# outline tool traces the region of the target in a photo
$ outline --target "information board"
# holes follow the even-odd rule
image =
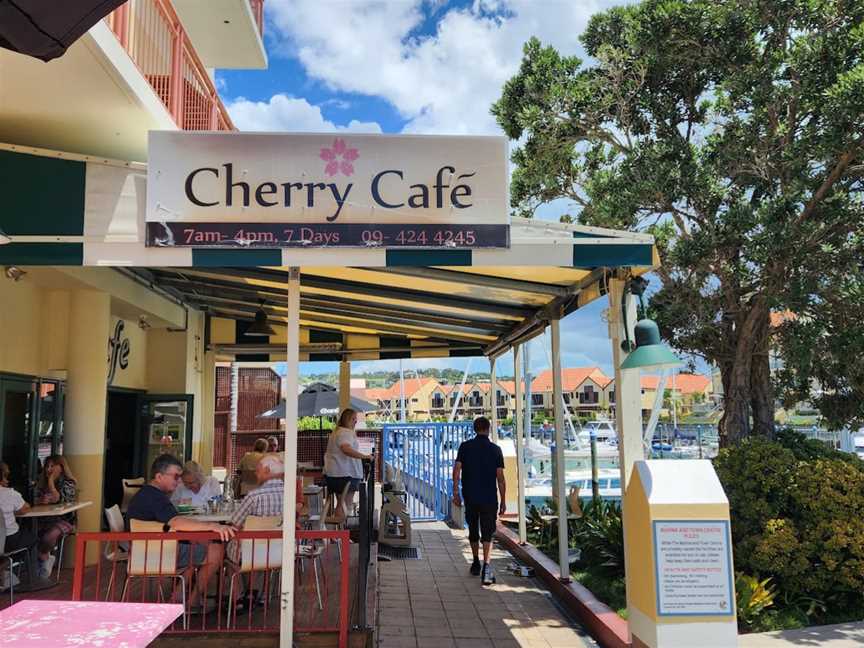
[[[341,134],[241,133],[209,133],[174,131],[151,131],[149,140],[146,224],[146,245],[158,247],[344,247],[477,248],[509,246],[509,198],[506,138],[496,136],[478,137]]]
[[[733,589],[729,526],[726,520],[654,520],[653,533],[656,573],[657,613],[661,616],[730,616],[734,614]]]

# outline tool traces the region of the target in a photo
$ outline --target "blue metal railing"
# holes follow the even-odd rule
[[[473,423],[469,421],[453,423],[384,424],[383,429],[383,449],[384,465],[400,473],[407,496],[408,511],[414,521],[433,520],[445,520],[451,518],[452,470],[460,444],[473,436]]]

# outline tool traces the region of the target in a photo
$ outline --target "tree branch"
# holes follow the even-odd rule
[[[864,134],[854,141],[851,147],[841,155],[834,167],[814,194],[794,223],[794,227],[798,227],[811,216],[817,206],[825,197],[834,185],[843,175],[857,154],[860,153],[861,148],[864,143]]]

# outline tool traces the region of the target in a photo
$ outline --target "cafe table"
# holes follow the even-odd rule
[[[36,600],[22,600],[0,612],[0,644],[5,648],[77,648],[86,647],[123,648],[145,648],[176,620],[183,612],[183,606],[178,604],[124,603],[90,601]]]
[[[60,517],[93,505],[91,501],[79,501],[77,502],[37,505],[30,508],[27,512],[16,516],[20,519],[30,519],[35,534],[37,530],[38,519],[43,518]],[[33,592],[50,588],[56,585],[56,581],[49,579],[35,579],[36,567],[32,552],[30,552],[30,564],[27,571],[29,582],[23,582],[16,587],[16,591],[25,592]]]

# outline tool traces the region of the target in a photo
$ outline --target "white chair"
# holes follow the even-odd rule
[[[128,563],[129,555],[129,548],[127,543],[117,542],[106,543],[104,556],[111,564],[112,570],[106,593],[105,601],[109,600],[114,582],[117,568],[120,563]],[[122,514],[118,505],[113,506],[105,509],[105,514],[108,524],[110,533],[121,533],[125,530]]]
[[[10,606],[14,603],[14,568],[28,564],[27,556],[28,548],[21,548],[6,552],[5,545],[7,536],[4,513],[0,512],[0,561],[6,561],[8,565],[9,575],[9,584]]]
[[[179,581],[181,589],[182,601],[184,610],[183,619],[183,628],[188,630],[188,621],[186,613],[186,585],[185,578],[177,567],[178,549],[178,542],[174,540],[132,540],[128,563],[127,576],[120,602],[125,602],[129,587],[133,578],[157,579],[160,600],[164,600],[164,593],[161,586],[161,579],[166,578]],[[152,522],[131,519],[130,524],[130,532],[162,532],[164,525],[160,522]]]
[[[138,478],[126,478],[122,479],[123,495],[122,501],[120,506],[120,510],[123,515],[127,512],[129,503],[134,496],[139,492],[141,487],[145,484],[145,478],[140,477]]]
[[[236,604],[234,594],[236,579],[244,575],[248,576],[251,592],[254,575],[260,573],[265,575],[265,581],[267,572],[280,572],[282,565],[282,540],[269,539],[241,539],[240,544],[240,560],[239,564],[226,560],[226,567],[232,571],[229,587],[228,610],[228,622],[229,627],[233,624]],[[248,516],[245,521],[243,529],[248,531],[261,530],[281,530],[282,516]],[[271,580],[271,586],[274,579],[275,575]],[[269,587],[267,594],[269,599]]]

